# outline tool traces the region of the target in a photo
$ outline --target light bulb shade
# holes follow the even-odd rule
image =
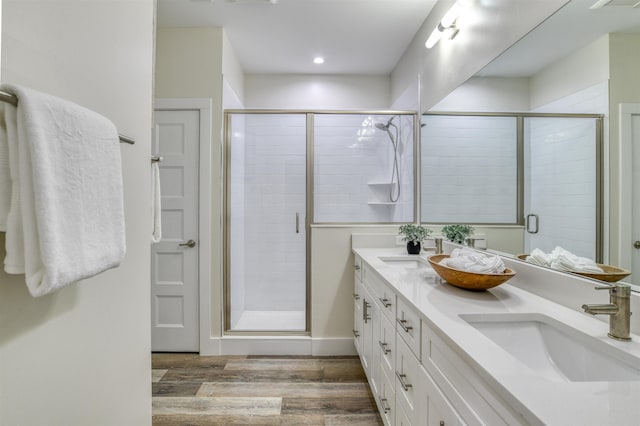
[[[460,7],[457,1],[447,12],[441,20],[440,23],[442,27],[447,28],[452,26],[458,17],[460,13]]]
[[[440,31],[438,27],[436,27],[432,32],[428,39],[426,40],[425,45],[426,48],[431,49],[440,39],[442,35],[442,32]]]

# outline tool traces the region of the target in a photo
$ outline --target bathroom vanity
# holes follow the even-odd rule
[[[442,281],[429,266],[426,254],[408,256],[405,249],[391,244],[386,248],[377,243],[367,247],[366,240],[373,238],[353,236],[354,267],[354,342],[385,425],[507,425],[530,424],[568,425],[638,425],[640,419],[640,336],[633,334],[631,342],[619,342],[607,337],[608,323],[577,311],[584,300],[575,300],[576,309],[571,309],[522,289],[526,284],[520,279],[517,286],[506,283],[485,292],[470,292],[452,286]],[[551,280],[556,276],[539,268],[538,279]],[[518,262],[508,266],[518,272]],[[523,274],[526,280],[532,277],[531,272]]]

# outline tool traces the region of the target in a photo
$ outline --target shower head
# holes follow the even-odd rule
[[[377,128],[384,131],[388,131],[389,127],[393,125],[392,122],[394,120],[395,116],[392,116],[387,122],[386,124],[382,123],[376,123],[375,126]]]

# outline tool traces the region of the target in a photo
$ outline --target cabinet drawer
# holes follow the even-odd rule
[[[381,416],[385,425],[388,426],[393,426],[397,424],[395,420],[396,416],[395,391],[395,379],[391,379],[382,373],[379,388],[379,394],[375,397],[377,398],[376,402]]]
[[[447,399],[456,409],[458,415],[463,419],[466,424],[473,425],[483,424],[490,425],[517,425],[525,423],[519,415],[511,410],[508,406],[477,374],[471,367],[456,354],[454,350],[433,331],[427,323],[422,323],[422,362],[429,375],[435,380]]]
[[[362,358],[362,345],[363,334],[362,324],[363,326],[362,317],[362,310],[359,301],[354,301],[354,321],[352,330],[354,339],[354,344],[357,352]]]
[[[419,425],[419,406],[425,402],[421,400],[420,366],[419,362],[407,345],[402,339],[397,339],[396,344],[397,349],[396,360],[396,407],[402,407],[411,424]]]
[[[420,366],[420,380],[427,396],[427,401],[423,401],[424,404],[422,410],[426,409],[426,414],[423,410],[421,414],[421,418],[426,420],[425,425],[432,426],[441,426],[439,425],[456,426],[464,425],[466,424],[437,386],[431,377],[425,369]]]
[[[363,264],[362,259],[358,256],[354,256],[354,275],[357,281],[358,280],[362,280],[362,268]]]
[[[366,282],[373,293],[372,295],[386,317],[393,321],[395,320],[396,310],[396,294],[383,280],[374,273],[367,271],[367,277]]]
[[[396,411],[396,426],[412,426],[412,424],[409,419],[407,415],[401,407],[398,407]]]
[[[396,318],[396,329],[398,333],[406,343],[418,360],[420,360],[420,352],[421,346],[420,342],[421,336],[421,322],[419,316],[405,303],[399,298],[398,298]]]
[[[381,317],[380,323],[379,338],[377,342],[380,353],[380,365],[383,372],[393,383],[395,380],[395,359],[397,350],[396,349],[396,331],[393,323],[383,316]]]

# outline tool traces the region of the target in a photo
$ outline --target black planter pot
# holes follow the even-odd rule
[[[421,245],[420,242],[414,244],[413,242],[409,241],[407,244],[407,250],[408,254],[419,254],[421,249]]]

